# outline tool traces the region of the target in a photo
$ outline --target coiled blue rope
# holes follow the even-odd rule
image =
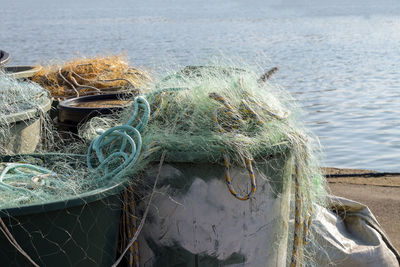
[[[149,121],[150,113],[150,107],[146,99],[141,96],[137,96],[133,102],[133,113],[126,124],[115,126],[105,131],[101,129],[97,131],[100,135],[93,139],[89,147],[87,155],[87,165],[89,170],[98,178],[103,181],[107,180],[114,177],[118,177],[124,173],[136,163],[140,156],[142,145],[142,139],[140,133]],[[32,190],[38,187],[45,187],[62,189],[63,185],[57,174],[43,167],[22,162],[16,163],[1,163],[0,184],[0,188],[4,190],[10,191],[27,193],[41,200],[45,200],[45,197],[41,197],[39,193]],[[96,167],[92,162],[93,153],[97,157],[98,163]],[[140,112],[139,107],[143,110],[140,118],[138,118]],[[136,126],[132,125],[137,122]],[[119,144],[119,148],[115,147]]]
[[[150,106],[146,99],[142,96],[137,96],[132,104],[134,112],[126,124],[113,127],[105,131],[101,129],[97,131],[100,135],[93,139],[89,147],[87,155],[87,165],[90,171],[97,173],[102,173],[101,180],[106,180],[123,174],[136,163],[140,156],[142,145],[142,140],[140,132],[147,124],[150,117]],[[96,156],[99,164],[95,167],[92,162],[93,153]],[[139,112],[139,107],[143,109],[143,113],[139,120],[138,117]],[[138,124],[133,127],[133,123],[138,120]],[[120,148],[115,148],[118,144]]]

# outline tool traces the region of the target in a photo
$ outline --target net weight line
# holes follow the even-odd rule
[[[141,221],[134,235],[130,240],[124,251],[122,252],[120,256],[117,260],[112,266],[112,267],[116,267],[121,261],[130,248],[133,246],[137,239],[139,234],[141,231],[143,227],[148,214],[153,197],[156,191],[156,188],[161,171],[165,158],[166,152],[163,152],[159,164],[158,172],[150,195],[149,200],[144,213]]]
[[[221,107],[216,109],[212,116],[217,128],[220,132],[225,134],[229,134],[236,138],[240,138],[243,136],[234,132],[230,132],[224,129],[220,124],[218,118],[218,113],[223,113],[233,119],[236,123],[241,124],[245,123],[241,115],[237,113],[229,102],[224,98],[216,93],[210,93],[209,97],[215,100],[221,104]],[[245,157],[246,167],[249,173],[251,184],[251,188],[250,192],[246,195],[242,196],[233,188],[232,181],[229,173],[230,165],[228,157],[226,153],[223,154],[224,160],[224,167],[225,165],[224,173],[226,182],[228,189],[233,196],[239,200],[243,201],[248,200],[255,194],[256,190],[256,182],[253,169],[252,168],[252,164],[250,159],[246,158]],[[248,108],[241,110],[243,111],[252,118],[256,120],[256,123],[260,124],[264,123],[260,119],[257,113],[256,113],[251,109],[246,106]],[[232,128],[237,128],[237,125],[232,125]]]
[[[123,227],[121,232],[123,241],[121,250],[127,246],[127,242],[125,238],[127,236],[129,241],[132,239],[134,234],[137,230],[137,218],[135,212],[136,206],[134,200],[134,190],[131,186],[124,191],[123,200],[124,198],[125,207],[123,211],[122,217],[122,221]],[[138,243],[139,242],[135,241],[132,246],[129,247],[129,254],[127,255],[128,265],[130,267],[139,267],[139,258]]]
[[[294,179],[295,183],[295,210],[294,208],[295,215],[294,222],[293,245],[292,249],[290,267],[295,267],[299,265],[302,266],[301,261],[301,246],[308,243],[308,236],[311,225],[311,215],[308,215],[306,217],[303,221],[301,217],[302,209],[304,208],[303,201],[303,197],[300,185],[301,174],[300,173],[298,163],[298,159],[296,159],[295,168],[295,175]],[[310,214],[314,213],[313,212],[312,206],[309,207]]]

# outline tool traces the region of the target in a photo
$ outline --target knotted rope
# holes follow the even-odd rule
[[[142,139],[140,133],[148,122],[150,115],[150,107],[146,99],[142,96],[138,96],[134,100],[132,105],[134,110],[132,115],[126,124],[113,127],[105,131],[101,129],[97,130],[98,136],[93,139],[89,147],[87,155],[87,166],[92,172],[99,173],[103,173],[101,178],[105,180],[113,177],[122,175],[136,163],[140,156],[142,145]],[[143,113],[135,127],[133,124],[137,119],[139,112],[139,106],[143,109]],[[98,165],[94,166],[92,162],[92,157],[93,153],[97,157]],[[119,148],[115,147],[119,145]]]
[[[248,200],[256,191],[256,184],[254,172],[253,172],[251,160],[250,160],[246,158],[246,167],[249,173],[251,182],[251,190],[248,194],[244,196],[240,196],[240,194],[233,188],[231,179],[229,173],[230,166],[229,161],[226,154],[224,154],[225,175],[226,182],[229,190],[234,197],[240,200]]]
[[[133,109],[133,114],[125,124],[113,127],[105,131],[100,129],[96,132],[100,135],[93,139],[89,147],[87,157],[87,164],[90,171],[103,173],[102,179],[109,179],[121,176],[128,170],[133,167],[136,162],[140,159],[147,156],[156,150],[155,146],[158,142],[153,142],[148,150],[142,156],[142,138],[140,133],[144,128],[148,122],[150,117],[150,106],[146,99],[142,96],[137,96],[132,103]],[[136,227],[136,219],[134,213],[135,205],[132,196],[128,196],[128,192],[125,192],[125,200],[127,200],[124,213],[128,238],[130,242],[140,231]],[[134,242],[129,243],[126,250],[121,255],[120,260],[128,250],[129,254],[128,262],[129,266],[138,266],[139,262],[138,246],[135,238]],[[92,156],[94,153],[97,158],[99,164],[95,167],[92,163]],[[139,119],[139,106],[143,113]],[[134,127],[134,123],[137,123]]]
[[[300,264],[299,259],[301,259],[301,252],[300,248],[304,243],[304,245],[308,243],[308,236],[311,225],[311,217],[309,214],[312,214],[313,210],[311,205],[309,208],[309,213],[303,221],[301,215],[304,208],[303,201],[304,196],[302,195],[302,191],[300,185],[301,174],[299,168],[298,163],[298,159],[296,159],[295,168],[295,175],[294,179],[295,183],[295,210],[294,227],[294,231],[292,253],[291,258],[290,267],[295,267]]]
[[[221,96],[216,93],[210,93],[209,97],[219,102],[222,106],[216,109],[213,114],[213,119],[218,129],[221,133],[232,134],[232,132],[224,129],[220,124],[218,118],[219,113],[223,113],[233,119],[235,124],[230,125],[233,128],[238,128],[238,124],[244,124],[244,121],[241,115],[236,112],[230,103]],[[229,160],[225,152],[224,154],[225,178],[228,189],[232,195],[236,198],[240,200],[246,200],[250,199],[252,195],[256,192],[256,183],[251,160],[245,157],[246,167],[249,173],[251,184],[251,190],[247,195],[241,196],[233,187],[229,172],[230,166]],[[250,117],[255,117],[259,118],[258,115],[251,108],[246,109],[246,114],[250,114]],[[244,136],[233,132],[232,137],[239,138]]]

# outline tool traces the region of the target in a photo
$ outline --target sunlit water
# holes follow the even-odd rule
[[[236,0],[192,1],[188,0],[114,1],[59,1],[0,0],[0,48],[13,54],[11,64],[22,65],[47,62],[53,59],[66,60],[78,55],[88,56],[101,54],[126,52],[130,59],[135,65],[154,66],[158,64],[178,63],[184,65],[204,62],[214,55],[243,58],[248,63],[268,62],[265,67],[279,66],[280,70],[273,80],[291,92],[304,108],[306,124],[318,135],[326,153],[323,165],[331,166],[374,169],[384,171],[400,171],[400,1],[329,1],[325,0],[319,1],[254,1]]]

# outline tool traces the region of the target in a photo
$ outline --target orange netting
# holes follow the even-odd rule
[[[79,96],[91,94],[98,92],[124,90],[131,90],[142,86],[151,80],[147,72],[129,66],[127,59],[122,54],[105,57],[83,58],[75,59],[66,62],[62,65],[51,65],[44,67],[31,79],[48,90],[52,96],[63,98],[71,96]]]

